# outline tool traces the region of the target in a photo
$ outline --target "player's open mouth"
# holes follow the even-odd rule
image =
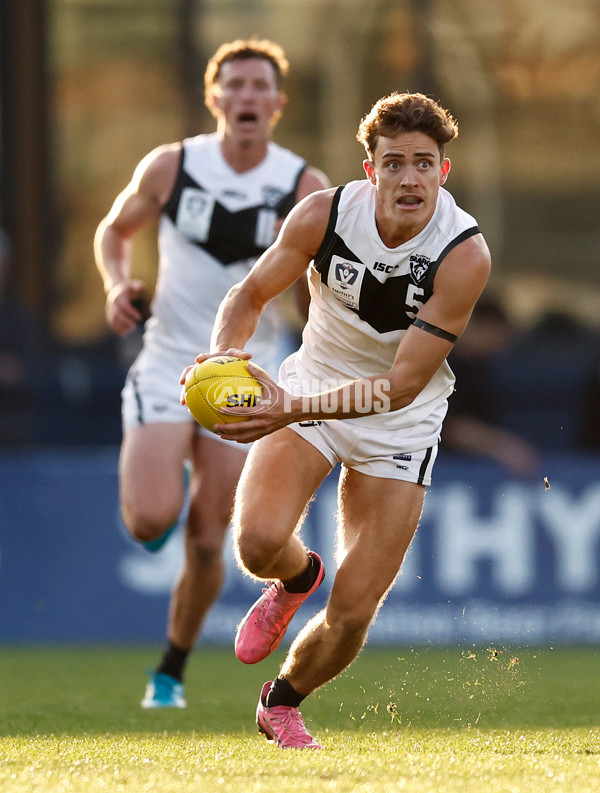
[[[417,196],[413,195],[405,195],[397,198],[397,203],[400,207],[405,208],[417,208],[423,205],[423,199]]]
[[[253,113],[247,112],[248,113],[243,113],[238,116],[238,123],[256,123],[258,119],[257,115]]]

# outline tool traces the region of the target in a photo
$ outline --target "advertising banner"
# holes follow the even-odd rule
[[[426,501],[421,524],[401,572],[369,634],[371,644],[446,644],[497,641],[516,644],[600,643],[600,456],[559,455],[545,459],[539,478],[528,482],[509,479],[493,464],[440,454]],[[159,554],[150,554],[128,539],[118,514],[117,450],[112,448],[89,451],[45,451],[0,457],[0,641],[29,642],[118,642],[163,641],[169,594],[183,560],[182,536],[179,530]],[[335,574],[336,469],[324,483],[312,505],[302,531],[305,543],[323,556],[327,571],[326,581],[293,620],[297,627],[324,605]],[[222,594],[209,615],[201,642],[231,643],[238,622],[261,591],[261,584],[242,575],[235,565],[229,539],[225,553],[227,574]]]

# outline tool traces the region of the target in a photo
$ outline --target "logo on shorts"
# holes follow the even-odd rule
[[[422,255],[412,254],[409,259],[411,275],[415,284],[419,284],[423,279],[427,273],[431,264],[431,260],[427,257]]]
[[[393,459],[397,461],[409,462],[413,459],[411,454],[398,453],[400,454],[393,455]],[[396,468],[407,471],[410,466],[397,463]]]
[[[298,426],[306,428],[310,427],[321,426],[323,422],[319,420],[310,420],[308,421],[302,422],[298,422]]]

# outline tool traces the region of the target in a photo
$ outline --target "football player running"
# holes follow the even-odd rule
[[[114,332],[125,337],[144,319],[138,305],[145,292],[144,283],[130,275],[131,239],[144,228],[158,223],[159,268],[156,291],[144,332],[142,350],[129,371],[122,395],[123,431],[119,476],[121,512],[130,535],[154,552],[163,545],[180,519],[185,525],[185,561],[170,600],[166,651],[151,677],[141,706],[146,707],[186,707],[183,685],[184,669],[206,614],[220,593],[224,570],[222,551],[231,513],[234,491],[247,454],[244,447],[231,445],[199,427],[179,401],[178,373],[199,349],[207,349],[215,313],[227,290],[247,274],[257,258],[273,241],[281,222],[295,203],[313,191],[330,185],[325,176],[292,152],[271,142],[272,132],[286,102],[281,83],[289,67],[282,48],[270,41],[248,40],[223,44],[209,61],[205,75],[205,102],[217,121],[216,132],[161,146],[146,156],[97,229],[94,254],[106,291],[106,320]],[[278,341],[274,313],[265,314],[253,338],[253,348],[265,367],[272,367]],[[189,513],[181,511],[189,473]]]
[[[216,425],[222,438],[241,443],[255,440],[237,490],[234,518],[239,563],[249,575],[271,582],[239,625],[234,647],[239,660],[249,664],[262,661],[279,645],[297,608],[323,582],[322,560],[304,545],[297,531],[312,496],[336,463],[341,463],[338,497],[338,567],[327,604],[296,636],[274,681],[264,683],[255,714],[259,730],[281,748],[320,748],[308,731],[298,708],[303,699],[344,670],[360,652],[370,626],[395,579],[419,521],[454,380],[446,359],[465,327],[490,273],[490,254],[474,218],[459,208],[444,186],[451,170],[444,146],[458,135],[457,123],[450,113],[430,98],[417,93],[391,95],[378,101],[360,124],[358,138],[366,150],[365,179],[312,194],[291,211],[275,244],[262,256],[246,279],[231,289],[218,311],[210,353],[200,354],[196,360],[223,353],[249,356],[255,350],[250,338],[266,305],[310,267],[310,310],[301,348],[282,364],[279,385],[267,380],[249,364],[249,369],[271,392],[271,407],[244,422]]]

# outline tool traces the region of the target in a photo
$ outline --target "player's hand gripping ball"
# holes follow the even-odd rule
[[[195,365],[187,374],[184,384],[186,403],[190,412],[197,422],[210,431],[214,431],[214,425],[247,420],[251,415],[234,415],[222,412],[222,408],[241,407],[255,408],[258,413],[263,397],[263,387],[247,370],[248,361],[240,358],[228,356],[219,356],[207,359]],[[262,372],[268,377],[266,372],[253,363]]]

